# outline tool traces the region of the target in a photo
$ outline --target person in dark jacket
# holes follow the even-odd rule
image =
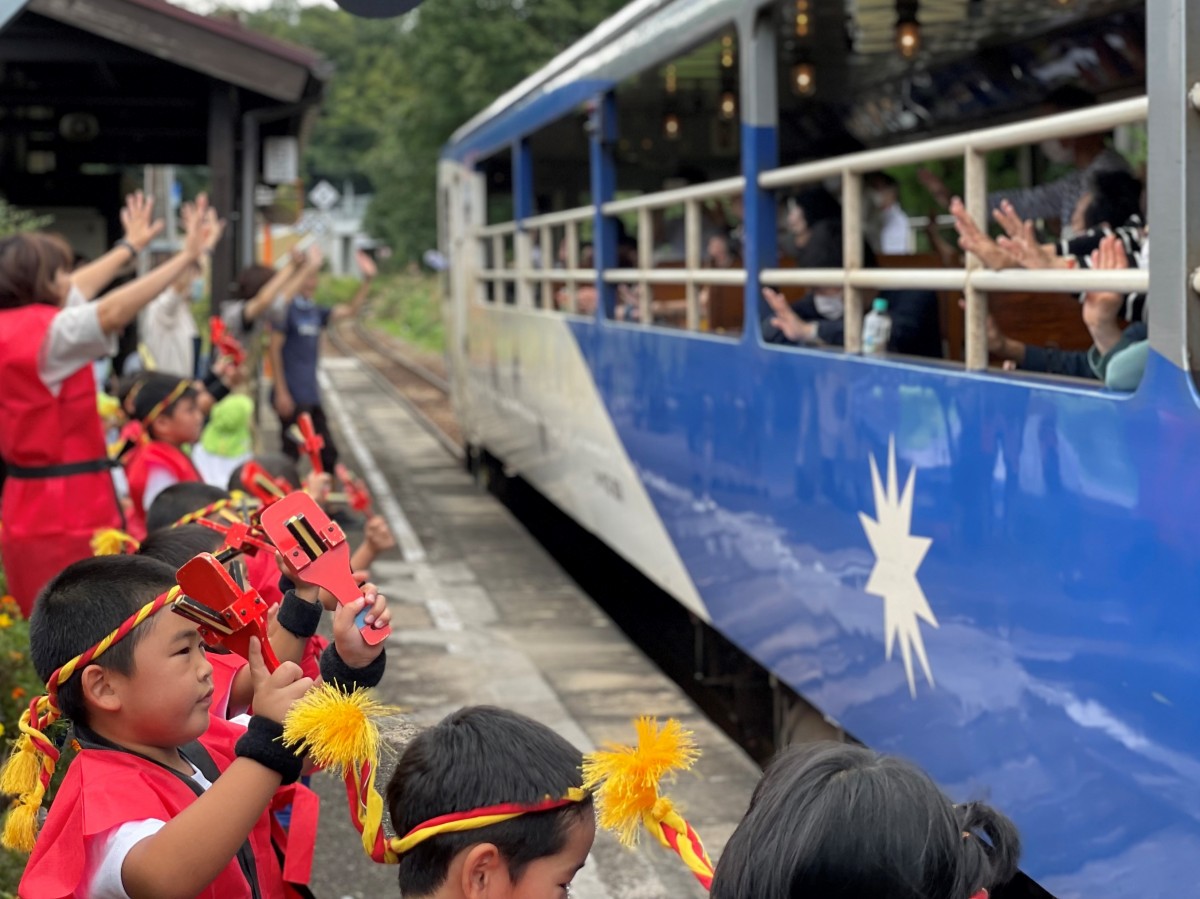
[[[783,293],[765,286],[762,293],[766,308],[762,310],[763,337],[766,342],[815,346],[843,346],[845,329],[843,292],[841,288],[815,288],[794,304],[789,304]],[[940,358],[942,353],[938,300],[935,292],[915,290],[880,291],[879,296],[888,300],[888,313],[893,322],[888,348],[891,353]],[[842,268],[844,256],[840,239],[808,246],[804,268]],[[864,263],[868,268],[875,263],[874,253],[864,242]],[[869,297],[863,308],[864,315],[870,307]]]

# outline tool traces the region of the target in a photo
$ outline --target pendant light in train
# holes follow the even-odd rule
[[[919,5],[918,0],[897,0],[896,8],[897,14],[895,29],[895,38],[897,50],[906,59],[913,59],[920,52],[922,40],[920,23],[917,16]]]
[[[802,39],[810,37],[812,24],[810,8],[811,0],[795,0],[794,32],[796,37]]]
[[[790,85],[794,93],[800,96],[807,97],[812,96],[816,90],[816,78],[815,67],[810,61],[802,60],[793,65],[790,74]]]

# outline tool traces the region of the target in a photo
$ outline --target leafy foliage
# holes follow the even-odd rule
[[[4,595],[0,599],[0,686],[0,741],[0,765],[7,759],[13,741],[18,734],[18,720],[32,698],[41,692],[42,686],[29,659],[29,636],[28,623],[21,615],[18,607],[10,596]],[[7,899],[15,894],[19,879],[25,867],[26,856],[0,848],[0,899]],[[7,809],[7,797],[0,796],[0,812]],[[6,593],[2,570],[0,571],[0,594]]]
[[[31,212],[10,205],[0,196],[0,239],[15,234],[43,229],[52,223],[54,217],[48,216],[38,216]]]
[[[430,275],[405,273],[381,278],[373,289],[370,310],[370,324],[372,328],[382,330],[418,348],[432,352],[441,353],[445,351],[445,337],[438,278]]]
[[[454,130],[508,89],[624,5],[625,0],[593,0],[585,5],[566,0],[436,0],[394,21],[357,19],[327,7],[299,6],[296,0],[276,0],[270,8],[244,17],[246,26],[318,51],[335,65],[319,121],[306,151],[305,168],[310,181],[323,176],[337,184],[346,178],[376,194],[367,219],[368,231],[393,247],[396,260],[402,264],[417,258],[436,241],[436,168],[439,151]]]

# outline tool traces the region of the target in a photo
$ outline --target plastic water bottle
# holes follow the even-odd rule
[[[880,297],[874,300],[872,311],[865,317],[863,335],[863,352],[867,355],[881,355],[887,352],[891,331],[892,323],[888,311],[888,300]]]

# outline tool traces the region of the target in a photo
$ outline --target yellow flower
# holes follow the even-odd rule
[[[12,626],[14,620],[6,613],[0,613],[0,629],[6,629]]]
[[[9,652],[9,657],[10,661],[19,662],[24,660],[24,655],[18,651],[13,650]]]
[[[3,723],[0,723],[0,737],[3,737],[5,730]]]

